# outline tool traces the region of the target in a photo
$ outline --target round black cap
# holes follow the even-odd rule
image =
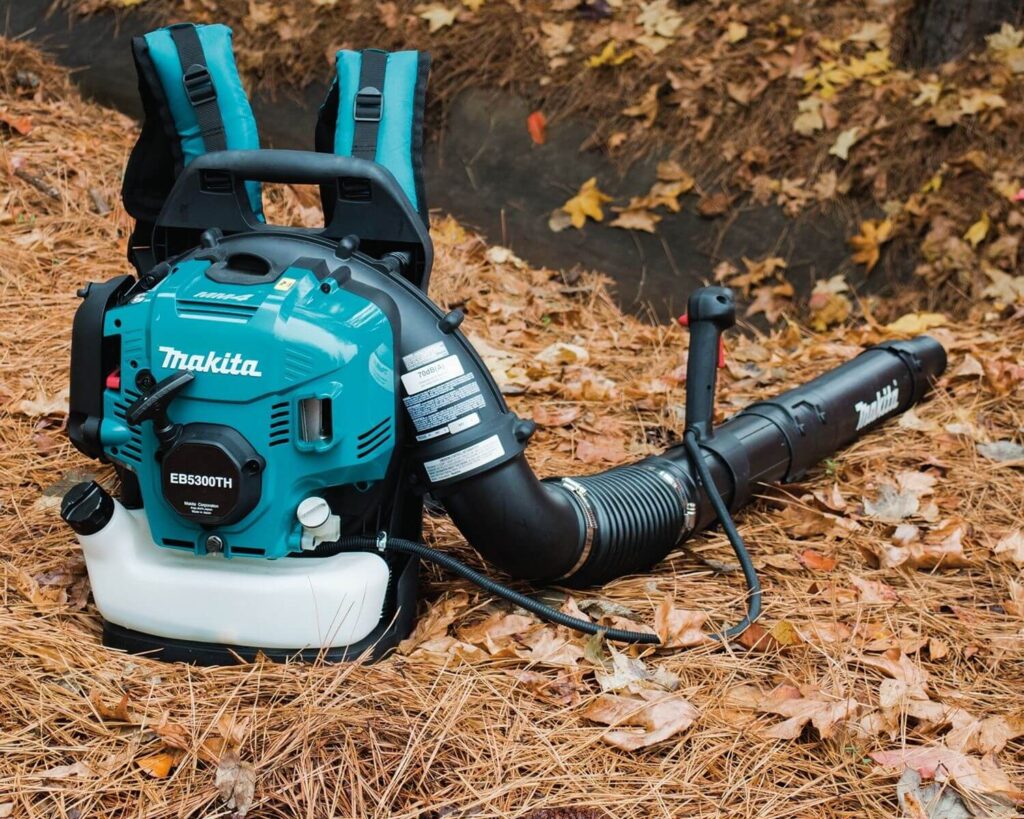
[[[64,496],[61,506],[61,517],[77,534],[84,535],[94,534],[104,528],[114,514],[114,502],[106,491],[95,481],[77,483]]]

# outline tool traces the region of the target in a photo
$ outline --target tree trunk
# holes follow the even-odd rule
[[[1018,24],[1024,19],[1024,0],[916,0],[906,18],[905,46],[903,52],[903,63],[916,67],[930,67],[958,58],[982,45],[985,36],[997,30],[1003,22]]]

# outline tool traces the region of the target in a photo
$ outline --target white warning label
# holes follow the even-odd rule
[[[402,383],[408,395],[413,395],[462,375],[465,372],[457,355],[451,355],[432,363],[424,365],[401,376]]]
[[[446,343],[442,340],[418,349],[404,356],[402,360],[406,370],[412,370],[433,362],[444,357],[448,354]]]
[[[504,455],[505,451],[498,436],[493,435],[469,447],[433,460],[425,461],[424,466],[429,479],[433,482],[440,482],[465,473],[496,460]]]

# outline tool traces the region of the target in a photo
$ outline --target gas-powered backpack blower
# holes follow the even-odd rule
[[[550,620],[592,633],[599,627],[543,606],[421,543],[423,496],[432,495],[485,560],[530,583],[586,587],[648,569],[690,536],[718,520],[735,548],[749,586],[747,617],[719,638],[737,634],[759,614],[761,589],[732,517],[760,483],[797,480],[816,462],[919,401],[945,366],[944,348],[929,337],[882,344],[805,385],[749,407],[716,428],[711,426],[720,335],[736,321],[731,292],[703,287],[689,299],[686,422],[683,443],[653,457],[587,477],[537,479],[523,455],[535,425],[509,411],[491,375],[460,329],[461,312],[443,313],[425,295],[432,259],[418,159],[427,59],[417,52],[338,52],[337,75],[317,125],[317,152],[259,150],[255,126],[231,56],[228,28],[180,24],[133,41],[147,120],[126,172],[124,200],[136,223],[129,253],[138,273],[86,286],[73,325],[69,437],[82,453],[112,464],[121,482],[117,500],[96,483],[80,483],[65,495],[61,513],[82,544],[107,646],[206,664],[256,656],[344,659],[391,650],[413,627],[419,560],[431,560]],[[317,230],[266,225],[261,213],[261,181],[320,185],[326,226]],[[657,643],[653,635],[607,629],[608,639]]]

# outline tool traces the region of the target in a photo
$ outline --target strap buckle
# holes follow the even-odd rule
[[[374,87],[368,86],[359,90],[354,100],[354,121],[359,122],[380,122],[382,117],[383,95],[381,91]]]
[[[186,95],[192,105],[197,106],[216,99],[217,93],[209,71],[206,66],[194,64],[185,71],[183,78],[183,83]]]

